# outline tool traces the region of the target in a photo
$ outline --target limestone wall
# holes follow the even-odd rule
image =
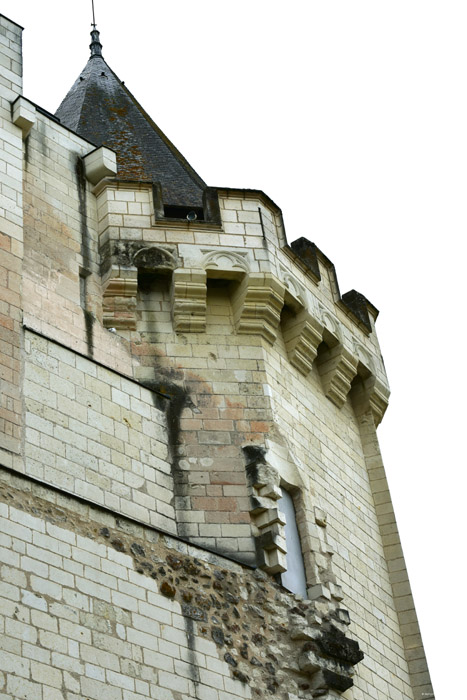
[[[0,692],[4,698],[75,700],[79,698],[118,700],[201,698],[220,700],[251,697],[249,685],[234,679],[231,666],[224,660],[225,644],[216,645],[212,639],[214,610],[207,613],[213,605],[209,596],[214,582],[220,579],[219,590],[215,592],[216,603],[230,594],[242,573],[239,567],[219,559],[211,566],[196,559],[197,552],[184,547],[128,523],[117,532],[115,518],[61,498],[59,509],[53,503],[53,495],[16,479],[14,485],[2,483],[0,509],[0,557],[1,565],[0,600]],[[182,591],[185,598],[201,599],[196,608],[205,622],[198,623],[184,613]],[[234,620],[233,605],[229,602],[223,612]],[[238,649],[232,649],[232,656],[239,658]],[[219,619],[217,630],[226,626]],[[258,657],[263,658],[265,653],[258,649]]]
[[[173,484],[167,444],[168,440],[165,412],[166,400],[133,382],[34,333],[26,332],[25,342],[24,393],[26,436],[25,443],[25,472],[71,493],[167,531],[177,532],[173,504]]]
[[[0,633],[0,693],[7,698],[67,700],[89,699],[132,700],[151,698],[158,700],[227,700],[271,696],[286,700],[311,697],[319,689],[325,671],[347,683],[360,656],[357,645],[344,637],[348,620],[327,620],[322,605],[293,596],[264,574],[189,545],[65,495],[37,485],[26,478],[2,471],[0,475]],[[377,697],[378,677],[367,671],[368,683],[357,669],[351,698]],[[390,698],[408,697],[394,691]],[[340,696],[332,690],[327,698]]]
[[[275,695],[282,700],[299,700],[327,691],[327,698],[418,700],[431,689],[375,430],[386,409],[389,390],[375,329],[376,310],[363,297],[341,298],[333,264],[311,244],[302,256],[287,246],[280,209],[261,192],[219,189],[220,221],[166,221],[156,217],[152,185],[115,179],[110,158],[20,96],[20,28],[0,17],[3,76],[1,87],[0,248],[1,393],[0,582],[0,691],[1,697],[133,700],[137,698],[219,700]],[[308,601],[292,595],[280,586],[280,575],[287,566],[283,519],[276,504],[282,487],[290,491],[294,501],[307,578]],[[182,538],[162,536],[157,528]]]
[[[12,102],[22,93],[22,82],[21,27],[0,15],[0,150],[1,154],[0,165],[0,458],[11,465],[19,458],[21,435],[20,376],[21,283],[23,248],[22,130],[12,122]]]
[[[133,361],[126,345],[102,327],[102,299],[99,254],[97,244],[96,220],[97,216],[96,199],[91,191],[92,185],[86,178],[82,156],[94,150],[94,146],[61,126],[48,116],[38,111],[33,106],[35,123],[24,143],[24,220],[25,254],[23,281],[24,312],[23,317],[25,325],[61,342],[67,346],[92,357],[130,376],[133,372]]]

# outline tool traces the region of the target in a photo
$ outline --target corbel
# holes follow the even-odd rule
[[[373,417],[376,428],[381,421],[388,406],[390,392],[388,387],[372,374],[366,379],[356,383],[352,390],[352,399],[355,411],[358,415],[370,411]]]
[[[275,341],[280,320],[280,316],[284,301],[285,286],[272,273],[251,273],[242,280],[232,300],[233,309],[236,328],[238,333],[259,335],[272,345]]]
[[[117,330],[136,330],[136,324],[137,272],[135,268],[133,276],[117,277],[110,277],[106,283],[103,294],[103,325],[107,328],[114,328]],[[128,271],[130,275],[132,271]]]
[[[313,363],[317,355],[318,347],[322,340],[323,325],[310,314],[308,310],[304,309],[291,318],[283,329],[283,337],[288,357],[291,364],[299,370],[301,374],[306,375],[311,371]]]
[[[340,342],[333,347],[325,349],[320,355],[318,362],[318,366],[325,395],[339,408],[343,406],[350,390],[352,381],[357,374],[358,361]]]
[[[172,312],[175,332],[204,332],[206,328],[206,316],[207,278],[205,270],[192,268],[191,269],[179,268],[173,271],[172,290]]]

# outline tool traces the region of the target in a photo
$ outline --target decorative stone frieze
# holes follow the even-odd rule
[[[321,322],[323,326],[331,340],[328,344],[332,346],[338,343],[341,339],[341,333],[338,320],[320,303],[318,301],[318,306],[320,317]]]
[[[132,330],[136,329],[136,309],[137,279],[136,275],[132,277],[126,277],[110,278],[106,284],[103,295],[103,325],[107,328],[114,328],[117,330]]]
[[[128,267],[134,270],[140,269],[146,272],[152,272],[166,274],[180,265],[174,246],[163,246],[156,244],[150,244],[139,241],[108,240],[100,249],[101,259],[101,273],[103,277],[111,271],[111,276],[115,277],[120,276],[120,270],[124,275],[128,274]]]
[[[187,269],[179,268],[173,272],[172,291],[172,309],[174,328],[176,332],[204,332],[206,327],[206,298],[207,292],[206,277],[206,271],[199,269]]]
[[[147,272],[168,272],[174,270],[177,265],[177,258],[174,250],[157,245],[149,245],[133,244],[132,249],[132,263],[136,268],[145,270]]]
[[[317,355],[318,347],[322,340],[322,333],[323,327],[307,310],[303,310],[291,318],[283,326],[283,337],[288,357],[291,364],[299,370],[304,375],[308,374]]]
[[[204,251],[204,256],[201,265],[203,268],[210,271],[210,276],[219,278],[234,279],[243,277],[244,274],[249,272],[249,264],[247,258],[248,253],[246,251],[238,252],[230,251],[222,249],[216,249],[214,250]]]
[[[283,282],[286,288],[286,303],[290,302],[293,307],[297,308],[305,308],[307,305],[307,294],[304,287],[297,279],[293,273],[283,265],[279,263],[278,267],[281,281]]]
[[[339,408],[343,406],[351,387],[351,383],[357,373],[358,360],[342,345],[338,344],[331,348],[326,348],[321,354],[318,360],[318,366],[325,395]]]
[[[272,345],[275,341],[280,320],[280,315],[284,302],[285,285],[270,273],[259,274],[255,273],[245,276],[234,296],[232,303],[237,332],[243,334],[259,334]]]
[[[363,369],[363,373],[374,374],[375,372],[374,362],[369,351],[359,342],[354,338],[353,341],[353,347],[355,356],[358,358],[360,367],[359,368],[359,373],[361,374]]]

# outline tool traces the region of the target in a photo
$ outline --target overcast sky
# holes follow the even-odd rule
[[[209,185],[262,189],[282,208],[289,242],[302,235],[315,242],[336,265],[341,292],[356,288],[380,310],[377,329],[392,390],[390,408],[378,430],[437,700],[461,697],[456,670],[463,669],[465,641],[461,638],[466,549],[464,517],[466,484],[464,451],[466,371],[454,363],[466,357],[466,335],[463,322],[467,160],[466,38],[467,4],[450,0],[367,0],[290,1],[240,0],[226,3],[208,0],[132,1],[94,0],[105,60]],[[0,12],[24,26],[24,95],[53,113],[87,61],[92,0],[1,0]]]

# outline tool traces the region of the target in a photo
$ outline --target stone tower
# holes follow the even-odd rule
[[[7,699],[232,700],[237,698],[422,700],[433,695],[376,433],[388,401],[389,389],[375,329],[377,309],[356,290],[340,295],[334,266],[316,245],[303,238],[287,244],[280,209],[263,191],[207,186],[104,61],[98,30],[92,30],[91,56],[54,116],[21,96],[21,27],[0,16],[1,79],[0,255],[1,317],[0,558],[0,697]]]

